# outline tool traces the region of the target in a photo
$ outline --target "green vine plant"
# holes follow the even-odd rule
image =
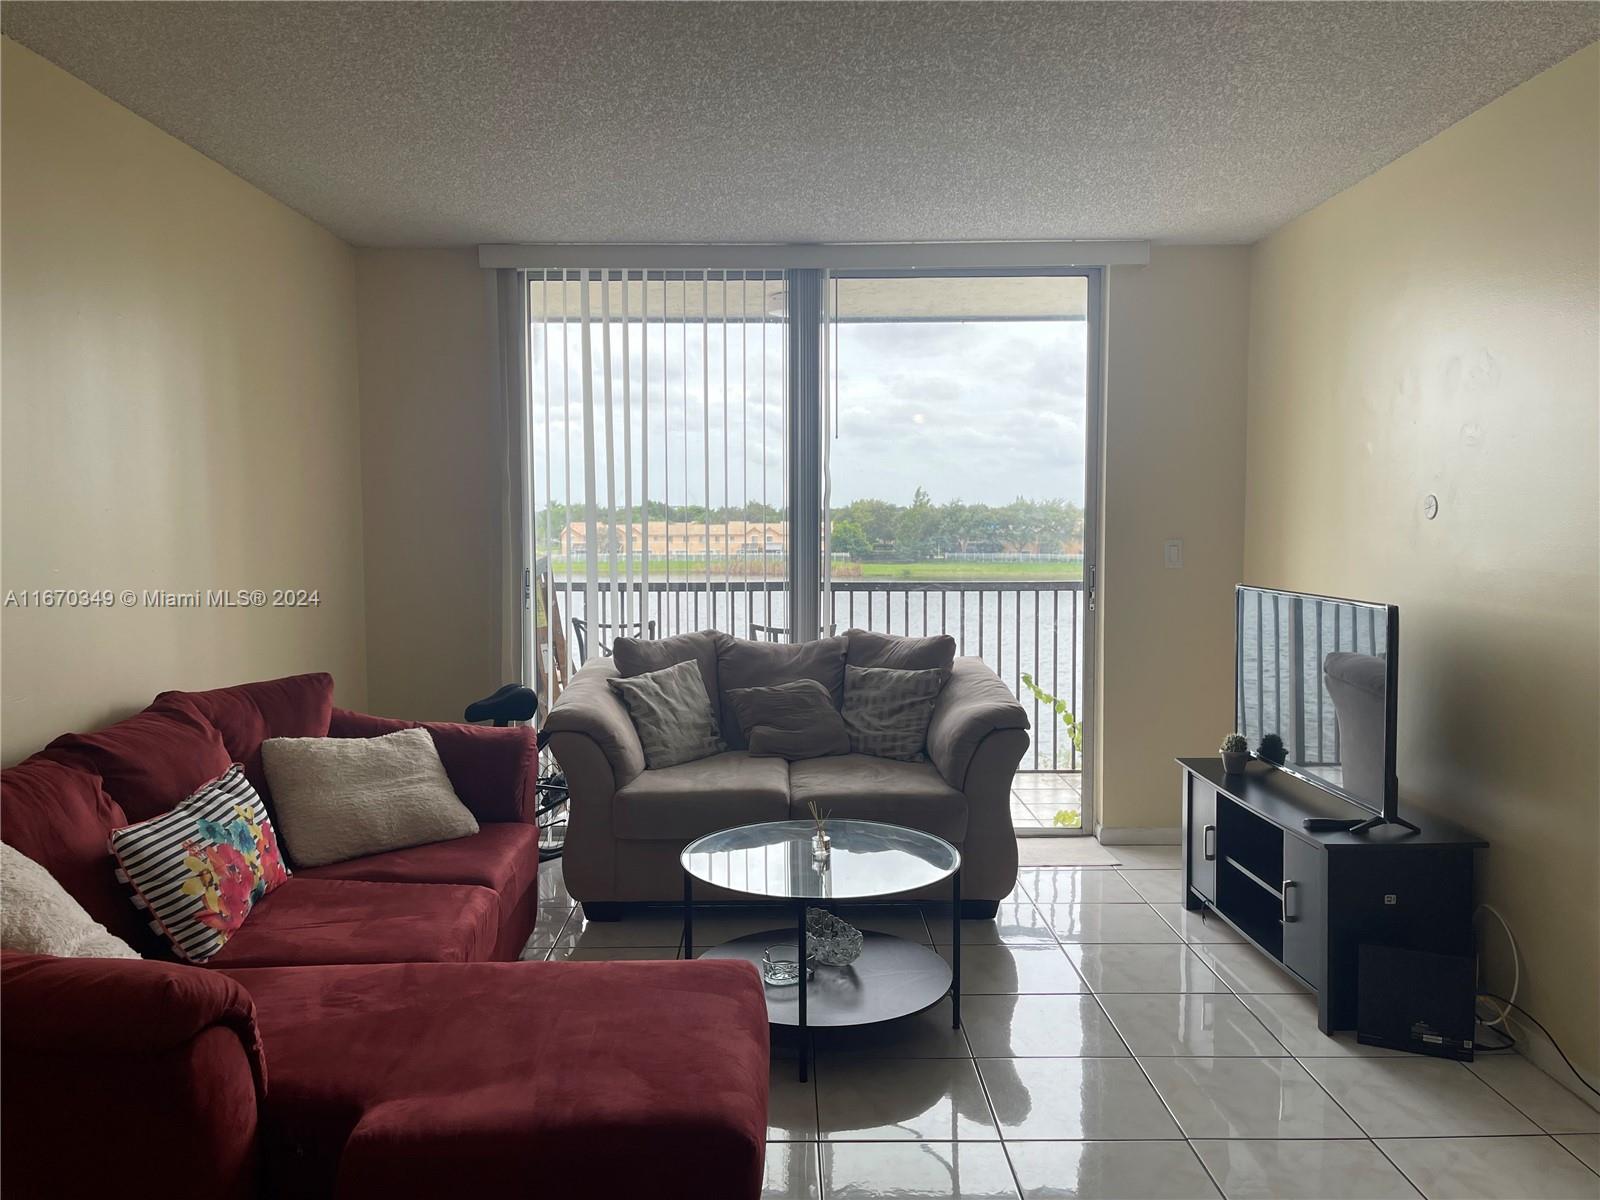
[[[1046,691],[1040,687],[1029,673],[1022,673],[1021,678],[1022,685],[1040,702],[1050,708],[1057,718],[1061,720],[1075,749],[1082,754],[1082,724],[1071,710],[1066,700]],[[1076,827],[1081,817],[1076,811],[1063,810],[1056,813],[1053,819],[1055,824],[1067,827]]]

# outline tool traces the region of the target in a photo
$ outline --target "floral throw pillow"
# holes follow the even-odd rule
[[[134,905],[147,913],[151,928],[167,939],[182,959],[202,963],[216,954],[243,923],[254,904],[290,877],[264,806],[238,764],[185,799],[170,812],[111,832],[110,849],[117,863],[116,878],[132,887]]]

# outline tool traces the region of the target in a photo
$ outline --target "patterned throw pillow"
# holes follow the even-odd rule
[[[623,702],[639,736],[648,769],[658,769],[701,759],[724,751],[727,747],[720,734],[717,720],[697,662],[686,660],[669,667],[629,678],[610,678],[607,683]]]
[[[179,956],[191,962],[204,962],[216,954],[242,924],[254,904],[290,877],[281,855],[274,830],[259,797],[237,764],[190,796],[168,813],[112,832],[109,847],[117,862],[117,878],[133,888],[135,906],[148,912],[150,927],[169,940]]]
[[[922,761],[930,720],[939,694],[952,672],[946,669],[910,670],[847,666],[841,714],[848,732],[851,752],[907,761]]]

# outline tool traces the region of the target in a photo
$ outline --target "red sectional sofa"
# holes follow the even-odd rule
[[[0,776],[0,838],[47,868],[90,913],[146,956],[146,961],[62,959],[6,953],[0,978],[0,1132],[7,1196],[168,1195],[202,1185],[210,1196],[381,1197],[495,1193],[555,1197],[753,1197],[759,1193],[767,1105],[768,1037],[761,983],[748,965],[733,963],[516,963],[537,919],[536,751],[530,730],[427,723],[453,787],[481,824],[476,836],[299,871],[260,903],[223,950],[202,968],[173,962],[114,879],[106,838],[112,828],[161,813],[237,760],[271,807],[258,749],[271,736],[368,737],[419,725],[334,709],[329,675],[306,675],[207,692],[161,694],[146,711],[94,734],[68,734]]]

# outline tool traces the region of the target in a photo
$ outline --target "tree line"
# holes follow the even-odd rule
[[[1018,498],[1005,505],[970,504],[957,500],[935,505],[925,489],[918,487],[909,506],[878,499],[859,499],[833,509],[832,549],[860,561],[920,561],[951,552],[969,553],[1028,552],[1047,554],[1081,552],[1085,519],[1080,505],[1066,500]],[[634,506],[633,520],[723,524],[731,521],[782,522],[783,511],[760,502],[715,507],[676,505],[654,500]],[[536,540],[544,549],[546,527],[555,541],[566,524],[584,520],[584,506],[557,503],[536,513]],[[618,507],[616,523],[624,524],[628,516]]]

